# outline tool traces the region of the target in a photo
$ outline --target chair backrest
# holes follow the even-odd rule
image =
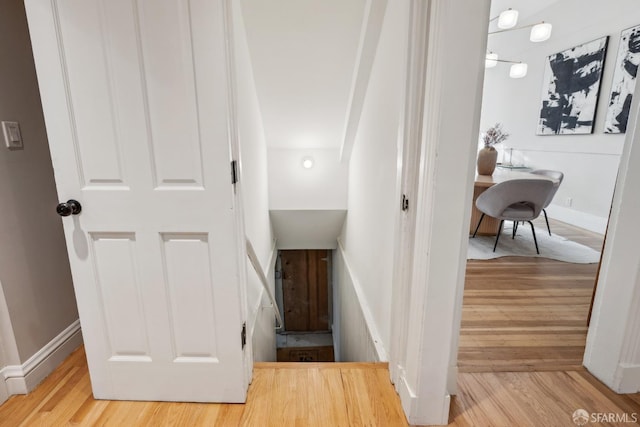
[[[545,203],[544,208],[550,205],[559,187],[563,180],[564,175],[562,172],[558,171],[542,169],[537,169],[539,170],[534,170],[530,172],[530,173],[547,177],[554,181],[554,186],[553,191],[549,195],[547,200]]]
[[[495,218],[501,218],[506,208],[514,204],[521,203],[525,203],[531,206],[533,210],[532,219],[536,218],[541,212],[548,197],[549,193],[553,191],[554,182],[546,179],[515,179],[499,183],[485,190],[476,200],[476,205],[479,210]]]

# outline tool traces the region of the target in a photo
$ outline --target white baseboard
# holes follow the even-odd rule
[[[419,403],[417,397],[407,382],[405,377],[404,372],[401,372],[398,379],[395,384],[395,388],[398,393],[405,414],[412,414],[416,405]]]
[[[0,379],[0,405],[4,403],[10,397],[5,381],[4,381]]]
[[[0,379],[4,383],[9,395],[20,394],[26,394],[31,391],[58,366],[67,358],[70,353],[82,344],[82,340],[80,324],[78,319],[21,365],[9,365],[0,370]]]
[[[418,399],[415,393],[411,388],[406,380],[404,373],[401,372],[399,380],[395,385],[397,391],[400,397],[401,403],[410,425],[448,425],[451,395],[441,396],[433,396],[433,398],[427,400],[428,404],[426,407],[419,403],[425,399]]]
[[[616,375],[618,379],[615,389],[616,393],[625,394],[630,394],[640,392],[640,365],[621,363],[617,370]]]
[[[582,212],[573,209],[551,204],[546,210],[549,217],[572,225],[604,235],[607,227],[608,218],[594,215]]]

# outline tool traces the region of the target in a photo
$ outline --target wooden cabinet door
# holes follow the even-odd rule
[[[282,270],[284,315],[285,331],[329,331],[328,274],[329,250],[284,250],[280,252]]]

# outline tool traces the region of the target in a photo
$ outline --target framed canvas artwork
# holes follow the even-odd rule
[[[640,25],[622,31],[617,55],[610,96],[608,109],[605,124],[605,133],[625,133],[627,125],[632,98],[635,89],[638,66],[640,63]]]
[[[602,73],[608,40],[608,36],[600,38],[549,56],[545,64],[542,99],[542,103],[537,130],[537,135],[578,134],[588,134],[592,132],[593,128]]]

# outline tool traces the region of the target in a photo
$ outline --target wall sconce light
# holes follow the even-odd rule
[[[308,156],[302,159],[302,164],[303,168],[307,169],[311,169],[314,165],[314,161],[312,157]]]

